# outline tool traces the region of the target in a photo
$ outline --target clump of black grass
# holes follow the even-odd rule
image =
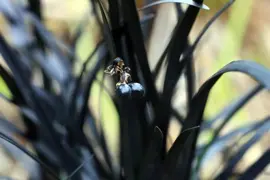
[[[0,11],[5,18],[10,29],[8,38],[0,34],[0,52],[9,70],[1,64],[0,69],[1,76],[13,96],[11,98],[1,94],[2,98],[18,107],[27,131],[19,129],[2,115],[0,119],[1,127],[0,138],[6,141],[1,141],[2,146],[16,159],[22,162],[29,172],[31,179],[116,179],[138,180],[179,179],[200,179],[199,173],[202,164],[206,161],[205,156],[208,151],[218,147],[222,149],[229,140],[237,134],[250,139],[224,163],[224,168],[212,179],[226,179],[236,176],[240,179],[257,177],[270,162],[269,149],[248,169],[240,174],[235,172],[235,168],[247,150],[269,131],[270,123],[269,117],[250,125],[241,128],[220,137],[219,133],[235,113],[264,88],[270,90],[270,71],[264,67],[251,61],[243,60],[235,61],[225,66],[205,82],[196,94],[194,90],[193,52],[205,32],[218,16],[233,4],[233,0],[227,3],[205,26],[193,44],[189,42],[188,37],[200,9],[208,9],[201,0],[181,0],[177,1],[167,0],[153,2],[137,10],[134,0],[108,0],[108,9],[104,8],[103,2],[99,0],[89,2],[103,32],[103,39],[90,54],[88,59],[84,63],[78,76],[73,72],[77,58],[75,54],[79,38],[84,30],[85,21],[79,26],[70,44],[64,44],[53,36],[42,24],[42,7],[39,0],[28,0],[27,8],[7,1],[0,2]],[[96,119],[87,105],[90,98],[90,91],[97,74],[116,57],[121,57],[130,68],[133,81],[142,84],[145,90],[144,98],[123,98],[117,95],[111,96],[120,118],[120,136],[119,165],[113,161],[103,130],[99,130],[96,124]],[[222,75],[233,71],[241,72],[250,76],[258,82],[257,86],[231,104],[210,121],[204,123],[203,114],[209,93],[215,84]],[[170,41],[159,60],[153,72],[149,68],[145,43],[148,39],[150,33],[155,11],[152,7],[161,3],[175,3],[179,18],[171,37]],[[181,75],[186,77],[188,101],[188,110],[186,118],[172,107],[172,99],[176,90],[176,85]],[[166,141],[168,134],[168,126],[171,117],[175,117],[182,127],[181,132],[167,153],[166,149]],[[214,129],[214,135],[211,141],[201,146],[196,145],[200,132]],[[155,80],[161,68],[166,70],[163,91],[159,94],[155,86]],[[25,147],[13,139],[14,135],[25,139],[31,143],[35,153],[31,152]],[[32,80],[36,73],[41,71],[42,85],[36,85]],[[36,162],[34,165],[19,158],[25,153]],[[85,126],[89,127],[90,138],[82,131]],[[188,8],[184,11],[178,3],[185,3],[189,4]],[[86,66],[91,61],[96,61],[90,71]],[[141,20],[138,14],[139,10],[144,11]],[[92,57],[97,54],[96,60]],[[218,124],[217,128],[213,127]]]

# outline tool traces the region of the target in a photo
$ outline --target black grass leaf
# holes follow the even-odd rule
[[[187,142],[190,141],[190,135],[195,132],[196,129],[199,129],[199,126],[195,126],[195,127],[188,129],[182,130],[181,134],[178,136],[173,145],[170,149],[166,158],[164,162],[164,167],[161,169],[164,171],[162,175],[162,179],[164,180],[169,179],[175,180],[181,178],[182,175],[178,173],[181,171],[181,164],[180,166],[182,159],[181,155],[182,151],[187,147],[185,147]]]
[[[212,18],[208,21],[202,30],[199,34],[195,41],[192,45],[192,46],[186,49],[184,53],[182,59],[184,59],[191,55],[192,55],[193,52],[196,48],[204,34],[206,33],[209,28],[218,18],[221,15],[230,7],[232,6],[235,1],[236,0],[231,0],[223,6]]]
[[[116,53],[115,46],[112,35],[111,34],[111,29],[109,25],[109,22],[106,15],[106,11],[103,4],[100,0],[97,0],[97,2],[101,11],[101,13],[103,21],[103,25],[102,29],[103,29],[104,38],[106,41],[111,57],[111,58],[115,58],[117,57]]]
[[[78,119],[80,122],[80,129],[83,125],[84,120],[87,110],[87,105],[89,98],[90,93],[90,89],[92,85],[98,71],[102,66],[103,63],[104,65],[104,58],[105,58],[107,54],[107,50],[105,47],[105,45],[101,45],[99,48],[99,57],[97,62],[93,68],[90,73],[89,72],[86,78],[86,81],[83,89],[82,96],[83,100],[81,108],[80,106],[79,109]]]
[[[160,109],[157,113],[157,118],[155,119],[156,123],[161,129],[165,136],[167,136],[167,133],[170,115],[170,105],[175,91],[175,87],[178,81],[185,66],[182,61],[179,61],[182,54],[184,50],[188,45],[188,36],[195,21],[200,9],[196,7],[189,6],[185,13],[183,18],[179,18],[171,39],[169,43],[169,48],[167,53],[167,57],[168,65],[166,71],[165,80],[164,80],[162,97],[162,105],[160,105]],[[164,145],[167,143],[165,141]]]
[[[229,159],[226,165],[224,170],[217,176],[217,179],[223,179],[230,176],[233,172],[234,169],[237,164],[242,158],[249,149],[265,135],[265,133],[269,133],[270,129],[270,119],[267,120],[264,125],[263,123],[260,128],[257,129],[255,135],[251,137],[248,141],[248,142],[241,146],[239,150]]]
[[[0,131],[6,134],[10,134],[19,136],[23,136],[24,134],[24,132],[14,125],[14,124],[7,120],[3,117],[0,116]]]
[[[153,13],[149,13],[145,15],[140,19],[140,22],[143,33],[145,41],[147,41],[148,40],[150,36],[151,26],[155,17],[155,14]]]
[[[209,10],[209,8],[205,5],[197,2],[193,0],[159,0],[154,2],[153,2],[144,6],[144,7],[137,9],[139,10],[143,10],[151,7],[157,5],[165,3],[180,3],[187,4],[191,6],[194,6],[195,7],[204,9]]]
[[[158,170],[160,164],[158,162],[158,156],[162,149],[163,138],[164,138],[162,133],[160,129],[157,127],[155,127],[151,138],[147,148],[146,152],[143,157],[140,167],[140,170],[139,170],[137,179],[142,180],[150,179],[154,179],[158,177],[158,173],[155,172]]]
[[[0,142],[1,146],[8,156],[13,159],[16,160],[17,163],[21,164],[28,173],[29,175],[29,179],[40,179],[42,175],[42,171],[44,172],[47,170],[43,170],[43,167],[30,157],[18,148],[6,141],[2,140]],[[5,133],[2,133],[7,135],[7,137],[11,137],[13,135],[9,135]]]
[[[191,105],[192,98],[194,94],[195,90],[195,68],[193,62],[193,57],[190,57],[190,59],[186,61],[189,61],[187,62],[185,75],[187,84],[187,99],[188,99],[187,103],[187,107],[190,107]]]
[[[61,180],[60,179],[57,174],[38,158],[30,153],[30,152],[21,145],[16,142],[4,134],[0,132],[0,138],[3,139],[16,147],[22,151],[38,163],[53,177],[57,180]]]
[[[257,85],[257,86],[248,91],[247,93],[240,97],[236,100],[223,109],[220,113],[218,113],[215,117],[208,121],[203,123],[201,130],[206,130],[213,127],[216,123],[221,123],[228,120],[242,107],[253,97],[263,89],[264,88],[260,85]],[[219,121],[223,120],[222,121],[222,122]]]
[[[0,66],[0,71],[1,79],[2,77],[5,82],[8,82],[7,85],[10,91],[11,91],[12,97],[12,101],[17,104],[23,104],[24,102],[23,96],[22,95],[19,89],[18,88],[17,84],[15,83],[14,79],[10,73],[8,72],[7,71],[4,67],[3,68],[1,64]]]
[[[80,95],[81,87],[83,80],[84,75],[85,75],[88,64],[93,60],[93,56],[97,53],[100,52],[98,53],[102,52],[104,45],[102,40],[96,47],[93,51],[88,57],[83,64],[81,71],[79,75],[76,79],[74,85],[74,86],[71,93],[68,107],[71,112],[72,112],[73,109],[75,109],[78,107],[75,105],[80,104],[77,101],[77,99]],[[71,116],[76,116],[76,111],[73,111],[74,113],[71,114]],[[96,77],[95,76],[94,73],[92,76]],[[90,82],[91,84],[93,81],[93,80]],[[90,83],[90,87],[89,87],[90,89],[91,85]],[[83,103],[84,102],[80,103],[83,104]]]
[[[212,139],[205,148],[203,152],[199,156],[201,159],[207,151],[207,150],[215,141],[219,135],[221,131],[226,125],[234,114],[240,110],[245,104],[259,92],[263,89],[263,87],[262,85],[258,85],[254,88],[244,96],[239,99],[240,100],[232,104],[229,108],[224,110],[222,114],[220,114],[219,119],[215,120],[218,121],[220,123],[216,129],[215,127],[214,133]],[[199,161],[197,166],[198,170],[201,162]]]
[[[252,179],[256,179],[256,178],[267,166],[268,164],[269,166],[270,160],[270,149],[268,149],[259,159],[244,172],[239,178],[239,180]]]
[[[264,67],[256,63],[251,61],[242,60],[240,61],[235,61],[227,65],[214,75],[207,81],[203,85],[198,92],[194,97],[192,101],[191,108],[183,126],[183,129],[191,128],[195,126],[200,126],[202,123],[202,117],[205,107],[209,93],[212,88],[217,81],[224,73],[229,72],[241,72],[246,74],[250,76],[259,82],[264,88],[269,89],[270,87],[270,83],[264,78],[270,76],[270,71]],[[182,159],[180,167],[178,173],[182,177],[186,178],[190,177],[190,173],[193,158],[195,154],[195,149],[198,135],[199,131],[195,129],[195,133],[191,134],[189,140],[186,144],[179,158]]]
[[[163,52],[156,65],[152,73],[154,75],[152,75],[154,80],[156,80],[158,75],[159,74],[163,64],[164,64],[165,58],[169,49],[169,43],[168,45],[164,51]]]
[[[30,13],[24,12],[25,16],[29,18],[30,21],[36,29],[37,32],[44,43],[51,51],[49,51],[45,56],[38,48],[38,50],[34,48],[30,49],[34,56],[37,61],[44,70],[46,71],[47,75],[51,77],[53,75],[58,77],[60,78],[56,78],[60,81],[60,83],[64,90],[67,88],[66,85],[71,80],[72,76],[71,74],[72,70],[71,65],[69,60],[62,49],[59,45],[59,40],[56,40],[56,38],[52,36],[50,32],[48,32],[42,23],[38,20],[36,16]],[[48,58],[49,56],[49,61],[45,61],[47,57]],[[65,49],[69,49],[71,48],[67,48]]]
[[[120,106],[124,110],[120,111],[121,118],[120,121],[121,132],[120,133],[120,157],[121,165],[124,171],[124,174],[122,175],[124,179],[126,178],[131,180],[135,180],[135,171],[134,173],[135,168],[134,165],[135,165],[134,161],[136,161],[136,160],[132,154],[133,151],[137,149],[137,148],[132,145],[134,145],[132,141],[133,139],[134,141],[134,135],[135,135],[139,132],[134,132],[129,124],[132,120],[136,120],[132,117],[129,117],[130,110],[131,112],[130,106],[131,101],[125,97],[122,97],[122,102]],[[139,127],[135,127],[136,129]],[[138,142],[133,142],[136,143]],[[134,148],[136,149],[131,149]]]
[[[29,10],[31,12],[36,15],[39,20],[41,20],[44,18],[42,17],[41,2],[38,0],[28,0]],[[42,49],[43,53],[44,51],[44,43],[39,33],[38,33],[36,28],[34,28],[34,35],[36,38],[38,46]],[[51,90],[52,83],[51,81],[43,71],[43,81],[45,89]]]
[[[23,74],[23,70],[24,64],[20,61],[16,61],[16,56],[18,56],[18,53],[17,53],[9,47],[4,38],[0,35],[0,51],[3,57],[13,74],[14,80],[16,84],[21,91],[23,91],[25,92],[21,94],[26,98],[28,92],[26,91],[30,88],[27,87],[28,82],[29,84],[29,79],[25,77],[22,76],[25,76],[20,74]],[[6,72],[1,68],[3,73],[5,73],[6,79],[8,76]]]
[[[237,129],[230,132],[224,135],[220,136],[214,141],[213,141],[211,145],[207,151],[207,154],[211,154],[211,156],[215,154],[216,152],[220,151],[225,148],[223,147],[231,146],[233,147],[235,143],[236,143],[243,137],[255,131],[263,125],[268,121],[269,121],[269,117],[267,117],[262,120],[258,120],[258,122],[253,123]],[[197,156],[199,156],[204,150],[207,145],[208,147],[208,143],[207,143],[198,147],[196,151]],[[202,164],[206,161],[207,157],[205,156],[201,158],[201,162],[198,163]],[[236,142],[232,145],[229,145],[228,142],[233,140]],[[237,137],[240,136],[236,141],[235,138],[236,137]]]
[[[203,126],[201,130],[206,130],[210,128],[213,128],[214,124],[217,124],[218,122],[218,126],[219,127],[215,128],[213,136],[211,140],[204,148],[204,149],[199,156],[199,158],[197,166],[196,166],[198,170],[200,167],[201,163],[200,159],[202,159],[209,147],[211,147],[218,137],[221,131],[226,125],[234,114],[240,110],[245,104],[259,92],[263,89],[263,86],[262,85],[258,85],[254,88],[253,88],[246,94],[241,97],[235,102],[231,104],[227,107],[212,120],[211,119],[210,123],[203,123]],[[205,127],[208,126],[208,128]]]
[[[13,101],[8,98],[10,97],[8,97],[2,93],[0,93],[0,98],[1,98],[8,102],[12,102]]]
[[[22,94],[26,102],[26,105],[30,107],[35,113],[39,122],[41,123],[43,128],[41,133],[42,137],[46,137],[50,141],[50,145],[54,148],[55,154],[56,152],[60,158],[61,156],[61,164],[66,167],[68,172],[74,170],[77,165],[76,161],[77,161],[74,157],[70,156],[70,153],[66,147],[65,148],[58,142],[61,142],[61,136],[58,135],[54,128],[52,123],[48,120],[51,119],[42,105],[42,99],[38,97],[33,88],[29,78],[24,73],[24,66],[21,61],[19,54],[15,51],[6,43],[5,39],[1,35],[0,40],[0,51],[4,59],[8,65],[11,70],[13,74],[14,79]],[[73,162],[70,164],[64,164],[64,159]]]
[[[231,6],[234,0],[229,1],[204,27],[192,45],[189,41],[189,35],[200,9],[210,9],[200,0],[177,0],[145,1],[146,6],[138,9],[134,0],[111,0],[107,2],[100,0],[91,0],[92,15],[97,21],[103,37],[84,62],[78,75],[73,73],[79,60],[76,54],[78,39],[85,30],[88,20],[89,13],[76,30],[70,45],[64,43],[49,32],[43,22],[42,13],[43,7],[41,1],[28,0],[28,8],[9,2],[0,3],[0,12],[7,21],[7,25],[11,30],[7,36],[11,36],[11,42],[5,35],[0,34],[0,53],[8,68],[0,64],[0,74],[12,95],[10,99],[0,93],[2,98],[16,106],[21,114],[26,130],[22,131],[3,117],[0,118],[1,130],[0,134],[1,138],[11,143],[35,160],[39,164],[37,168],[56,179],[95,179],[128,179],[132,180],[165,179],[192,179],[199,171],[195,166],[208,159],[202,156],[204,151],[216,153],[213,149],[222,149],[229,140],[236,135],[243,137],[255,132],[250,141],[243,145],[241,149],[227,163],[227,167],[221,176],[225,178],[233,175],[234,168],[246,151],[266,132],[269,125],[267,119],[251,124],[219,137],[219,132],[226,124],[232,116],[263,88],[269,89],[270,85],[267,77],[270,77],[269,69],[250,61],[236,61],[226,66],[210,78],[194,96],[195,77],[193,53],[202,37],[213,22],[226,10]],[[250,76],[257,80],[259,85],[227,107],[209,123],[204,123],[203,114],[209,93],[219,78],[225,73],[231,71],[241,72]],[[155,6],[163,3],[175,3],[178,14],[178,22],[173,32],[169,43],[163,52],[153,72],[150,71],[147,55],[147,41],[151,34],[152,21],[155,16]],[[89,106],[89,102],[95,97],[90,96],[94,82],[100,83],[100,96],[102,90],[108,91],[119,116],[120,123],[119,152],[119,167],[114,167],[104,127],[99,128],[97,124],[101,119],[95,117],[93,112],[100,111],[100,107]],[[104,67],[116,57],[121,57],[127,66],[131,67],[132,85],[123,84],[112,93],[104,84],[104,72],[100,81],[97,77],[100,71],[104,71]],[[188,114],[185,119],[172,105],[177,83],[184,74],[187,82],[186,94],[188,94]],[[169,124],[171,117],[175,117],[182,126],[181,132],[170,149],[166,152]],[[210,143],[197,147],[196,144],[200,131],[214,127],[217,123],[219,125],[215,132],[216,137]],[[269,162],[259,159],[246,173],[255,178]],[[31,144],[37,155],[32,154],[25,148],[8,137],[15,135],[21,137]],[[162,67],[165,71],[165,80],[163,86],[163,91],[159,94],[155,86],[155,82]],[[145,97],[137,98],[131,89],[140,82],[146,92]],[[45,79],[40,87],[33,79],[36,75],[36,71],[44,73]],[[186,11],[181,10],[180,2],[189,5]],[[120,77],[115,77],[112,84],[114,88]],[[250,174],[255,167],[260,169]],[[127,89],[126,97],[122,92]],[[44,176],[36,179],[48,179]],[[29,27],[35,29],[30,32]],[[105,119],[107,123],[111,119]]]
[[[89,16],[88,13],[79,23],[78,27],[76,27],[75,31],[71,38],[70,47],[71,45],[72,50],[75,50],[77,46],[79,38],[80,38],[83,33],[86,29],[86,25],[87,26],[89,22],[88,23],[89,19],[88,20]]]
[[[129,37],[132,44],[132,48],[134,49],[134,54],[139,65],[137,66],[141,69],[142,75],[144,79],[146,91],[146,98],[149,100],[154,104],[156,104],[157,99],[158,101],[158,96],[154,83],[151,73],[149,65],[145,47],[142,30],[141,28],[139,19],[135,4],[135,2],[131,0],[127,0],[129,1],[122,1],[122,9],[124,18],[124,22],[126,26],[127,30],[127,36]]]

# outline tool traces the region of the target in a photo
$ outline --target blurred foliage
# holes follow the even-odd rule
[[[213,69],[209,70],[212,72],[216,72],[219,69],[233,60],[238,58],[242,48],[246,31],[250,18],[252,8],[253,0],[246,0],[244,4],[242,1],[236,1],[230,10],[230,14],[225,26],[227,28],[221,33],[222,39],[222,47],[217,58],[213,63]],[[206,111],[206,115],[212,116],[216,111],[220,111],[226,104],[231,101],[238,96],[239,92],[237,92],[237,88],[234,88],[236,84],[234,78],[234,74],[232,74],[228,77],[224,77],[222,81],[218,83],[211,93],[211,97],[209,100]],[[244,111],[240,111],[240,112],[232,118],[238,121],[233,121],[234,124],[243,124],[246,123],[238,119],[248,119],[247,115]],[[214,5],[220,5],[221,1],[215,1]]]
[[[82,63],[86,60],[90,53],[94,50],[95,46],[100,40],[101,30],[95,20],[85,15],[89,10],[89,3],[85,0],[67,2],[62,0],[57,2],[47,0],[43,2],[48,6],[44,6],[45,21],[47,25],[51,30],[65,41],[70,41],[69,36],[72,36],[76,31],[76,27],[84,20],[83,18],[90,19],[88,24],[79,39],[75,53],[78,55],[80,61],[76,62],[75,71],[77,75],[80,72]],[[237,1],[225,15],[227,19],[226,20],[222,19],[220,21],[225,24],[226,29],[221,32],[215,32],[220,34],[222,37],[222,48],[218,54],[218,56],[212,63],[207,70],[209,74],[212,74],[220,69],[225,65],[241,56],[241,49],[243,46],[245,34],[250,18],[253,0],[248,0],[243,3],[243,1]],[[97,74],[96,78],[93,82],[91,89],[90,101],[88,104],[91,109],[99,128],[103,127],[104,132],[110,150],[113,154],[113,158],[117,159],[118,155],[120,139],[120,132],[119,121],[120,117],[113,101],[111,98],[111,92],[104,90],[104,87],[113,85],[104,78],[103,72],[101,69]],[[236,98],[240,94],[238,90],[237,83],[234,79],[234,73],[231,75],[226,75],[220,82],[216,84],[212,91],[206,107],[205,116],[207,120],[214,115],[215,115],[224,108],[224,106]],[[222,0],[217,1],[207,0],[204,2],[212,9],[208,12],[202,11],[197,21],[203,20],[204,15],[208,14],[207,17],[212,15],[228,1]],[[203,144],[210,142],[214,136],[214,132],[212,131],[204,131],[201,137],[203,140]],[[11,98],[11,95],[2,79],[0,79],[0,92],[6,96]],[[249,119],[245,111],[241,110],[233,116],[233,120],[245,119]],[[90,73],[96,63],[97,56],[96,55],[86,68]],[[235,126],[242,125],[246,122],[243,121],[231,121]],[[258,57],[262,55],[258,53],[251,54],[250,52],[249,57]],[[136,5],[141,6],[145,3],[141,0],[138,0]],[[58,3],[64,5],[60,7]],[[102,81],[105,83],[101,85]]]

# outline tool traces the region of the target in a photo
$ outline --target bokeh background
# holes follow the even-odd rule
[[[196,88],[198,89],[202,83],[219,69],[233,60],[246,59],[253,60],[270,68],[270,14],[269,10],[270,4],[270,0],[237,0],[234,5],[219,18],[211,27],[207,32],[201,41],[195,53],[196,68]],[[85,59],[93,49],[95,45],[100,39],[100,31],[97,27],[96,23],[89,13],[90,9],[88,0],[42,0],[44,22],[50,31],[60,39],[67,43],[71,41],[71,37],[75,30],[82,21],[87,21],[88,24],[84,33],[79,41],[77,54],[81,59]],[[254,81],[246,76],[239,73],[232,73],[225,76],[220,80],[211,93],[205,114],[206,119],[215,115],[229,103],[255,85]],[[149,41],[147,44],[151,69],[154,67],[169,39],[172,30],[177,21],[177,15],[176,10],[173,4],[164,4],[157,7]],[[97,82],[91,91],[92,97],[89,107],[97,110],[100,105],[102,109],[94,111],[96,116],[100,116],[107,121],[101,122],[105,127],[107,136],[110,140],[110,146],[117,152],[117,146],[118,116],[106,93],[102,92],[101,101],[99,98],[99,86]],[[261,119],[269,115],[270,103],[270,99],[269,92],[264,90],[254,98],[240,111],[233,118],[223,131],[224,133],[252,121]],[[19,180],[27,179],[27,172],[23,166],[7,156],[9,155],[0,147],[0,175],[8,175],[13,178]],[[228,0],[205,0],[204,3],[210,7],[209,11],[202,10],[199,15],[191,34],[190,39],[192,43],[200,31],[206,23]],[[270,148],[270,132],[258,144],[250,149],[239,166],[240,169],[245,168],[259,157],[266,148]],[[0,113],[12,119],[18,126],[22,126],[19,114],[14,106],[9,104],[0,98]],[[185,115],[185,109],[186,95],[180,91],[174,99],[174,106]],[[212,172],[207,170],[217,166],[221,157],[215,156],[211,164],[204,165],[202,173],[206,180],[210,178]],[[171,143],[175,138],[181,128],[172,120],[170,127]],[[0,30],[4,35],[8,30],[5,26],[5,22],[0,14]],[[0,90],[4,95],[9,93],[0,77]],[[206,141],[211,136],[211,132],[201,135],[201,142]],[[258,179],[270,179],[270,166],[268,172],[261,175]],[[184,90],[185,84],[184,80],[179,82],[179,88]],[[144,0],[136,0],[139,8],[145,3]],[[160,89],[162,86],[162,78],[156,84]],[[13,0],[14,2],[27,3],[22,0]],[[26,146],[32,146],[22,140],[20,140]],[[4,62],[0,58],[0,63]],[[111,82],[106,82],[108,86]]]

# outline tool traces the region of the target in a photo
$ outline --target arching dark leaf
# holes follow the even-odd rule
[[[139,11],[144,10],[153,6],[165,3],[181,3],[188,4],[188,5],[203,9],[208,10],[209,10],[209,7],[205,6],[207,5],[197,3],[193,0],[159,0],[144,6],[144,7],[138,9]]]
[[[221,119],[223,122],[229,119],[242,107],[254,96],[262,90],[264,88],[260,85],[257,85],[257,86],[248,91],[248,92],[223,109],[220,113],[210,120],[206,122],[204,122],[201,128],[201,130],[205,130],[213,127],[215,123],[219,122]]]
[[[56,173],[53,173],[55,172],[38,158],[34,155],[32,154],[26,149],[21,145],[16,142],[10,138],[8,137],[4,134],[0,132],[0,138],[3,139],[16,147],[22,151],[38,163],[54,178],[58,180],[60,180],[60,179]]]
[[[267,166],[268,164],[269,166],[270,160],[270,149],[268,149],[259,159],[244,172],[239,178],[239,180],[253,179],[257,179],[256,178]]]
[[[254,136],[248,140],[249,141],[240,147],[240,149],[229,159],[225,168],[217,177],[217,179],[223,179],[230,176],[232,174],[235,167],[245,154],[252,146],[262,138],[265,134],[270,132],[270,119],[267,120],[259,129],[258,128]]]
[[[218,18],[219,17],[235,2],[235,0],[231,0],[223,6],[212,18],[208,21],[202,30],[199,34],[195,41],[192,45],[191,47],[187,48],[187,49],[184,53],[182,59],[188,58],[187,57],[192,55],[193,52],[199,43],[201,39],[206,32],[210,27]]]
[[[0,116],[0,131],[5,133],[6,134],[10,134],[14,135],[23,136],[24,132],[11,122],[7,120],[3,117]]]
[[[212,144],[209,148],[206,156],[202,158],[202,160],[201,164],[204,164],[202,163],[207,162],[208,156],[210,157],[211,156],[212,158],[215,154],[223,149],[227,146],[232,146],[233,148],[234,144],[232,145],[231,145],[227,142],[231,141],[235,141],[237,144],[238,140],[255,131],[263,125],[264,125],[266,121],[269,121],[269,117],[266,118],[258,121],[259,120],[254,120],[254,123],[250,124],[232,131],[222,136],[219,136]],[[209,143],[207,143],[198,147],[196,151],[197,156],[200,155],[208,144]],[[239,137],[236,141],[235,137]]]
[[[111,30],[109,24],[109,22],[106,16],[106,11],[102,2],[100,1],[102,0],[97,0],[97,2],[101,11],[101,13],[103,21],[103,27],[102,27],[105,40],[107,44],[111,57],[112,58],[116,58],[117,56],[115,48],[115,46],[112,35],[111,34]]]
[[[183,126],[183,129],[191,128],[195,126],[200,126],[202,123],[202,117],[205,107],[209,93],[212,88],[217,81],[224,73],[229,72],[241,72],[246,74],[250,76],[261,84],[267,89],[270,89],[270,82],[264,77],[270,77],[270,71],[264,67],[252,61],[241,60],[232,62],[223,68],[215,74],[207,81],[203,85],[198,92],[194,97],[192,101],[191,108]],[[195,131],[187,142],[179,158],[182,160],[179,169],[178,173],[182,177],[186,179],[190,176],[191,165],[195,154],[195,150],[197,139],[200,130],[193,130]],[[177,139],[173,146],[182,146],[181,143],[179,145]]]
[[[169,151],[164,163],[164,167],[162,168],[164,172],[163,171],[162,178],[163,180],[170,179],[175,180],[180,178],[182,176],[177,172],[180,170],[179,167],[182,167],[178,165],[181,163],[181,157],[180,155],[182,151],[185,147],[187,142],[190,140],[189,138],[191,134],[195,132],[196,129],[200,129],[198,128],[200,127],[196,126],[195,127],[188,129],[183,130],[179,136],[177,138],[174,144]],[[177,142],[177,146],[176,144]]]

